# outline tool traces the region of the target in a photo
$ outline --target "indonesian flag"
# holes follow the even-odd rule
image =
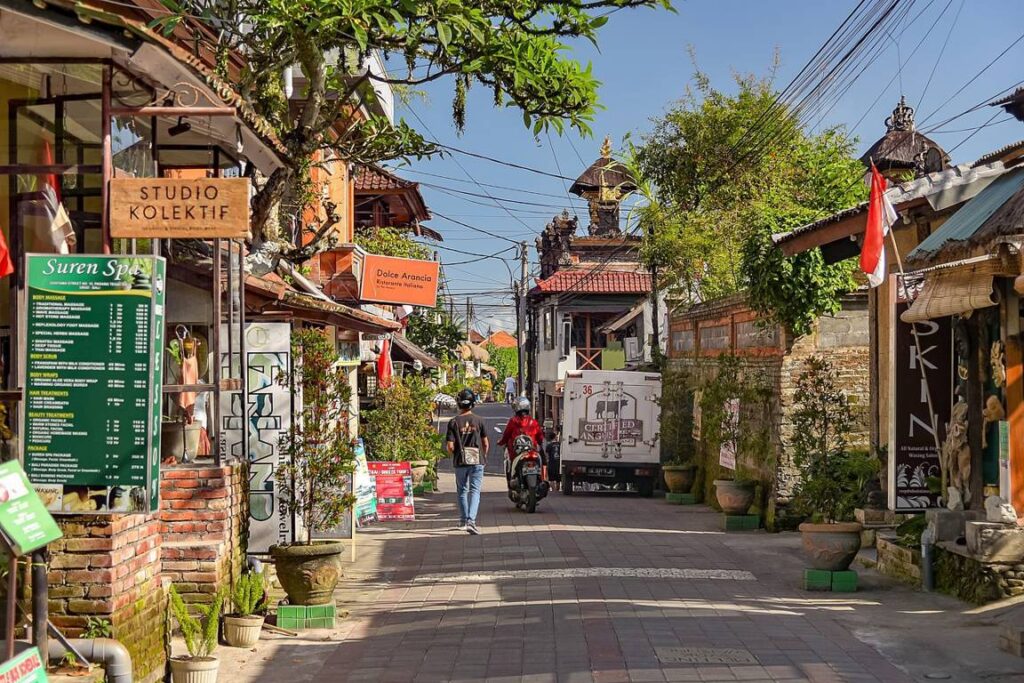
[[[391,356],[391,342],[388,338],[381,342],[381,348],[377,363],[377,382],[378,388],[387,388],[392,383],[393,367]]]
[[[884,282],[888,275],[884,241],[898,215],[885,195],[886,180],[872,163],[871,168],[871,186],[866,228],[860,260],[860,268],[866,274],[870,288],[877,287]]]

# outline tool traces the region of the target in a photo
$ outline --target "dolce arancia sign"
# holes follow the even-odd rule
[[[247,237],[249,228],[249,195],[250,181],[246,178],[214,178],[196,179],[116,178],[111,180],[110,193],[110,231],[113,238],[182,238],[205,239],[220,238],[239,239]]]

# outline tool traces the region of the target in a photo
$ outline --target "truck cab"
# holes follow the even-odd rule
[[[659,439],[661,376],[657,373],[618,371],[579,371],[567,373],[565,381],[561,436],[561,471],[563,493],[570,496],[582,483],[625,484],[645,496],[652,496],[660,471],[660,448]]]

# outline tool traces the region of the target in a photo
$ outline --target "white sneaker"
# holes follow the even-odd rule
[[[471,521],[467,525],[466,529],[470,535],[479,535],[479,531],[475,523]]]
[[[468,524],[462,521],[456,530],[464,532],[468,530]]]

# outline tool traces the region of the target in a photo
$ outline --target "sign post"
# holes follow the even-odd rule
[[[25,353],[21,354],[25,397],[22,414],[25,471],[49,511],[65,513],[135,513],[158,510],[162,364],[164,330],[165,262],[161,257],[139,256],[29,254],[26,258],[26,280],[24,313]]]
[[[212,178],[190,179],[155,178],[115,178],[110,181],[110,229],[112,238],[124,238],[243,239],[248,236],[250,215],[249,204],[250,182],[248,178]]]

